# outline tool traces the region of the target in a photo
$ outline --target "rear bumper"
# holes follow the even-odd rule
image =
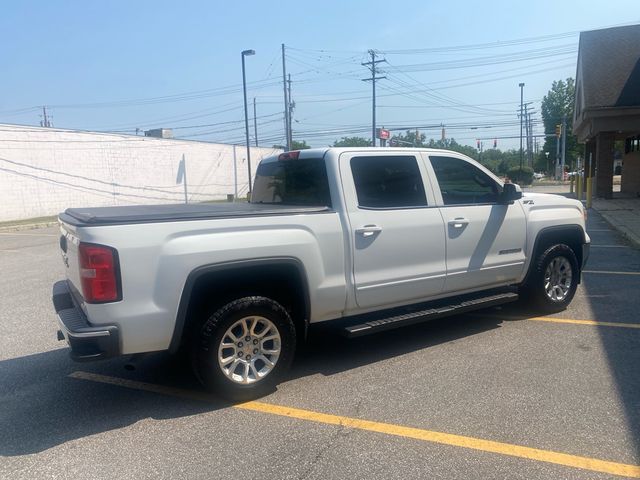
[[[85,314],[74,301],[67,281],[58,281],[53,285],[52,296],[53,305],[58,316],[58,321],[60,332],[71,348],[70,357],[76,361],[92,361],[120,355],[119,338],[119,331],[117,325],[106,325],[94,326],[90,324]]]

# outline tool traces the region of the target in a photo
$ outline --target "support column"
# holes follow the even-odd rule
[[[613,181],[614,145],[615,135],[610,132],[604,132],[598,134],[596,138],[596,187],[595,196],[600,198],[611,199],[613,191]]]
[[[586,184],[587,178],[595,178],[596,166],[596,142],[595,138],[591,138],[585,142],[584,159],[584,170],[582,190],[584,192],[586,192]]]
[[[621,192],[624,194],[635,197],[640,195],[640,151],[627,152],[623,157],[623,163],[621,183]]]

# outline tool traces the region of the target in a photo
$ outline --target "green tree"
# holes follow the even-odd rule
[[[367,147],[371,146],[371,140],[361,137],[342,137],[341,139],[334,142],[332,147]]]
[[[473,148],[472,146],[460,144],[453,138],[447,138],[443,140],[442,139],[438,140],[431,139],[426,145],[429,148],[437,148],[451,150],[468,156],[477,160],[479,157],[479,153],[476,148]]]
[[[504,151],[497,149],[488,149],[483,151],[482,155],[479,159],[483,165],[484,165],[495,173],[500,175],[504,175],[508,173],[509,169],[519,164],[519,151],[512,149]]]
[[[300,141],[294,140],[292,140],[290,151],[308,149],[312,147],[308,145],[307,145],[305,140]],[[286,146],[284,145],[273,145],[273,148],[281,149],[286,150]]]
[[[567,78],[566,81],[560,80],[553,82],[550,90],[543,98],[541,106],[541,113],[544,125],[545,133],[554,133],[557,125],[562,123],[563,115],[566,119],[567,130],[565,163],[569,166],[574,164],[576,158],[580,155],[582,150],[572,132],[572,128],[574,109],[575,83],[573,78]],[[556,156],[556,151],[558,138],[555,135],[551,137],[546,137],[542,152],[538,159],[536,166],[546,165],[548,157],[552,166]]]
[[[403,147],[425,147],[426,136],[422,134],[417,131],[407,130],[405,134],[394,134],[393,138],[389,141],[392,146]]]

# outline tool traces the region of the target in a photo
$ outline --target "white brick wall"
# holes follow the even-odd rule
[[[201,142],[34,127],[0,124],[0,221],[23,219],[57,214],[67,208],[75,207],[184,202],[183,184],[175,184],[178,167],[183,154],[186,160],[188,195],[189,202],[223,199],[234,192],[234,146]],[[246,147],[235,146],[238,196],[246,195],[248,189]],[[251,147],[252,173],[261,159],[280,151],[275,149]]]

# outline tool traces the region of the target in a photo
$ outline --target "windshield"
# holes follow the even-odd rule
[[[257,170],[251,199],[251,203],[283,204],[313,206],[331,206],[331,201],[325,163],[321,158],[286,160],[271,162],[265,162],[260,164]]]

